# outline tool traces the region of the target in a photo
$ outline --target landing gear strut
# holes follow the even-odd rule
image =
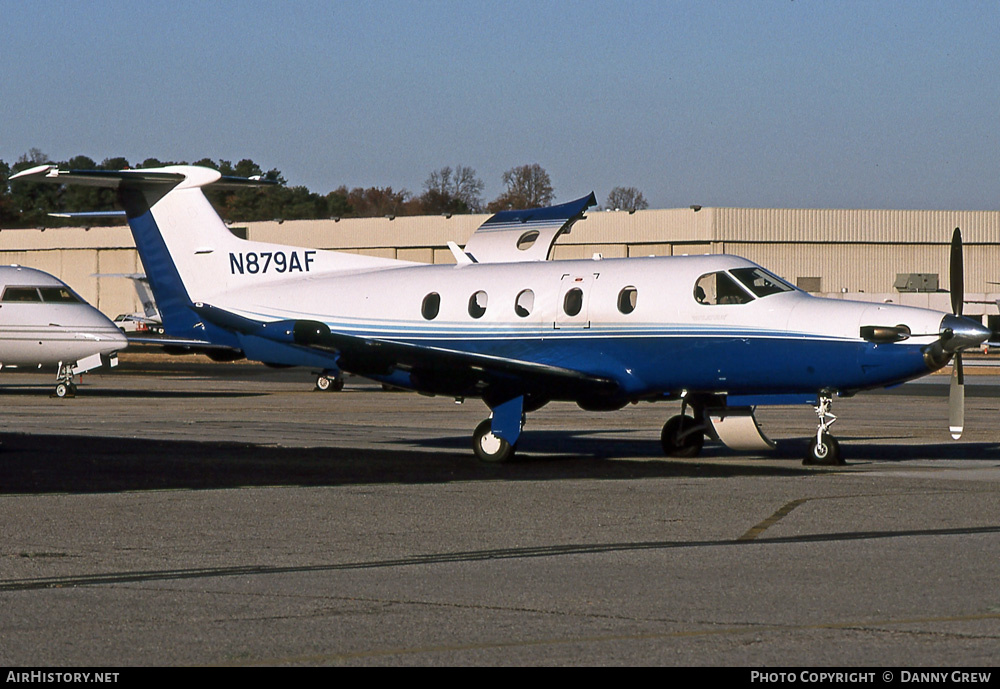
[[[686,399],[682,404],[681,413],[669,419],[664,426],[661,433],[661,444],[666,455],[670,457],[694,457],[699,455],[703,447],[706,427],[704,410],[693,407],[695,417],[684,414],[687,404]]]
[[[816,435],[811,441],[807,455],[803,461],[803,465],[820,465],[833,466],[845,464],[842,458],[838,441],[830,434],[829,429],[838,418],[829,411],[832,405],[832,398],[827,396],[821,396],[818,405],[815,410],[819,419],[819,424]]]
[[[478,425],[473,435],[473,449],[477,457],[483,462],[498,463],[507,461],[513,457],[516,445],[525,424],[524,396],[517,396],[499,400],[493,400],[490,404],[492,415]]]
[[[54,389],[53,396],[59,398],[76,397],[76,385],[74,382],[73,365],[60,362],[57,377],[57,383]]]

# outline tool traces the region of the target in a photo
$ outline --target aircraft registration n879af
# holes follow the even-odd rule
[[[241,240],[230,232],[201,192],[204,186],[259,184],[259,180],[224,178],[217,171],[191,166],[115,171],[62,170],[42,165],[11,178],[116,187],[168,334],[240,349],[248,358],[274,364],[311,366],[361,375],[387,384],[433,394],[482,398],[493,414],[474,430],[473,450],[484,461],[502,461],[513,455],[527,414],[552,400],[570,400],[589,410],[615,410],[630,402],[681,399],[682,413],[666,422],[661,437],[667,455],[691,457],[700,451],[706,434],[742,450],[773,447],[752,416],[756,405],[812,404],[820,421],[806,461],[840,463],[839,445],[830,433],[832,398],[918,378],[956,359],[951,422],[953,435],[962,432],[960,351],[984,343],[990,330],[961,315],[961,288],[952,287],[954,314],[894,305],[823,299],[808,295],[748,260],[728,255],[549,261],[552,244],[595,203],[594,195],[549,208],[500,212],[488,219],[461,249],[450,243],[457,264],[435,265]],[[956,231],[951,280],[961,282],[961,239]]]

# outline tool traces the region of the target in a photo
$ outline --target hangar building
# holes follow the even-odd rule
[[[556,260],[639,256],[726,253],[747,257],[809,292],[824,296],[908,304],[949,311],[948,276],[949,244],[954,227],[962,228],[965,250],[966,315],[978,316],[994,330],[1000,330],[1000,211],[965,211],[758,209],[691,206],[683,209],[590,212],[557,240],[552,257]],[[131,282],[118,275],[143,272],[130,234],[125,226],[0,231],[0,264],[14,263],[38,268],[57,275],[108,316],[142,310]],[[432,263],[454,263],[447,241],[463,245],[488,214],[253,222],[231,228],[237,234],[253,240],[344,251]]]

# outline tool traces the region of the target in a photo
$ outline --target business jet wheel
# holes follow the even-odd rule
[[[66,383],[60,382],[55,386],[54,395],[59,398],[75,397],[76,393],[76,386],[71,383]]]
[[[684,415],[677,415],[668,420],[664,426],[661,435],[661,444],[666,455],[672,457],[694,457],[700,454],[704,443],[704,434],[700,431],[694,431],[682,437],[682,433],[696,426],[697,422],[694,418]]]
[[[808,453],[803,463],[806,465],[816,465],[835,466],[844,464],[838,441],[833,436],[828,433],[822,433],[819,443],[816,437],[813,437],[810,443]]]
[[[505,440],[493,434],[491,429],[492,425],[491,419],[486,419],[477,426],[473,435],[473,449],[478,459],[484,462],[493,463],[499,463],[507,461],[513,457],[515,452],[515,447],[511,445]]]
[[[343,378],[337,377],[333,377],[321,375],[316,378],[316,390],[338,392],[342,390],[344,386]]]

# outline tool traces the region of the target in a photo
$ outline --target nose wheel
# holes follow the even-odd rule
[[[694,418],[684,414],[671,417],[663,427],[661,434],[661,444],[666,455],[670,457],[694,457],[700,454],[704,443],[704,424],[699,422]]]
[[[838,418],[831,413],[832,397],[820,397],[819,404],[815,409],[819,420],[816,436],[811,439],[808,452],[803,462],[804,465],[818,465],[831,466],[844,465],[845,463],[842,457],[839,444],[828,430]]]

